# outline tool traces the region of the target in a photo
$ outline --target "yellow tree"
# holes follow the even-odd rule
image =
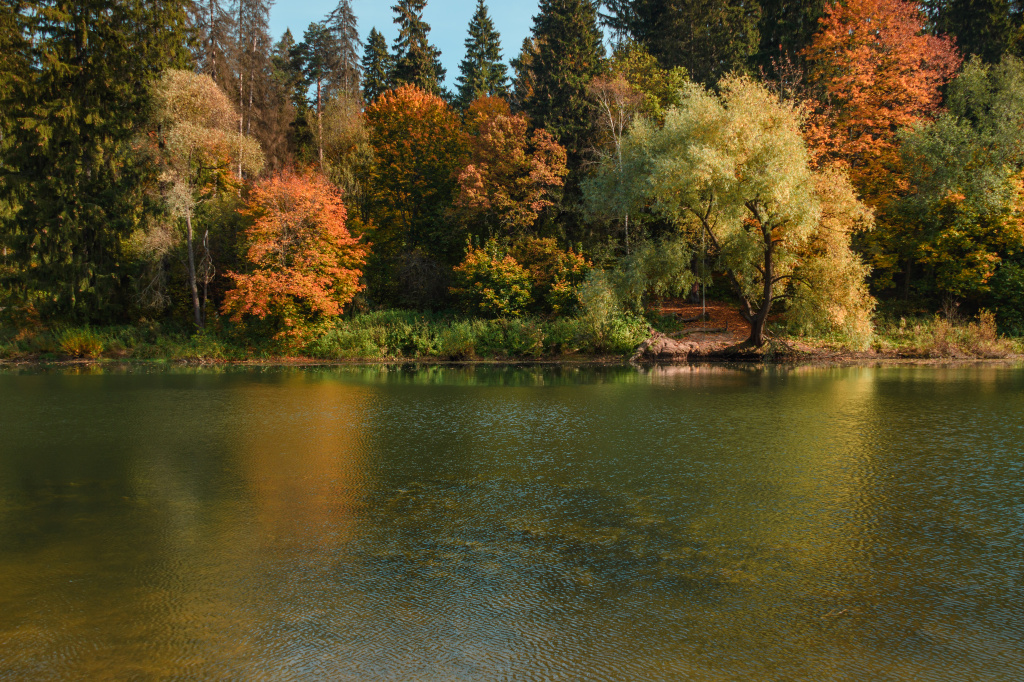
[[[263,168],[264,160],[258,142],[237,132],[238,114],[225,93],[206,75],[184,70],[166,70],[156,83],[153,90],[154,112],[153,154],[161,169],[160,179],[167,208],[172,216],[184,222],[187,254],[188,280],[193,306],[194,323],[199,328],[203,327],[208,284],[212,280],[213,268],[209,255],[209,225],[203,227],[203,258],[197,269],[194,222],[197,207],[223,190],[233,187],[232,168],[256,174]],[[203,281],[202,300],[199,294],[199,274]]]

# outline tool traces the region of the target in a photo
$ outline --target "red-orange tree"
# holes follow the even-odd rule
[[[804,54],[809,64],[811,81],[821,95],[816,104],[808,139],[821,161],[841,161],[849,166],[851,179],[868,204],[876,208],[883,206],[906,186],[898,176],[897,132],[923,119],[933,118],[941,103],[941,87],[956,73],[961,60],[949,38],[930,35],[924,28],[925,17],[918,3],[901,0],[845,0],[828,5],[819,30]]]
[[[290,335],[314,318],[341,314],[344,307],[361,288],[359,281],[369,247],[351,236],[345,226],[346,212],[339,191],[320,175],[288,175],[270,177],[256,184],[250,193],[244,214],[254,218],[245,235],[248,244],[247,259],[253,270],[248,274],[228,273],[235,286],[225,297],[223,311],[238,322],[247,314],[262,319],[273,318],[282,326],[284,335]]]
[[[562,187],[566,173],[566,151],[546,130],[538,129],[528,136],[528,123],[522,115],[511,115],[490,104],[470,107],[469,114],[475,116],[471,124],[475,129],[471,161],[459,175],[459,189],[456,202],[477,232],[493,236],[518,234],[532,228],[542,210],[553,204],[553,196]]]
[[[456,174],[465,164],[468,153],[468,140],[459,116],[445,101],[412,85],[407,85],[383,94],[365,111],[375,160],[371,175],[370,210],[376,229],[374,236],[374,256],[386,262],[396,260],[402,253],[420,249],[434,257],[451,265],[458,262],[466,237],[453,228],[446,215],[456,188]]]

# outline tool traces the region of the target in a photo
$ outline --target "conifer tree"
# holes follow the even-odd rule
[[[226,6],[222,0],[196,0],[188,4],[192,28],[195,33],[194,58],[198,71],[210,76],[221,88],[230,89],[234,76],[229,59],[233,52],[236,17]]]
[[[587,89],[590,82],[603,68],[604,51],[594,3],[589,0],[541,0],[538,15],[534,18],[533,35],[537,50],[533,56],[531,68],[534,90],[524,107],[536,127],[546,128],[569,153],[570,167],[579,163],[581,154],[591,143],[592,132],[593,104],[588,95]]]
[[[1019,26],[1014,15],[1014,2],[1010,0],[945,0],[939,5],[937,14],[934,18],[935,28],[940,32],[956,38],[957,47],[965,58],[977,54],[986,63],[998,63],[1004,54],[1015,52],[1018,35]]]
[[[430,26],[421,19],[427,0],[400,0],[391,8],[395,13],[394,23],[399,26],[399,33],[393,45],[393,60],[394,66],[392,76],[393,85],[412,84],[432,94],[442,94],[446,71],[440,62],[440,51],[429,43]]]
[[[380,95],[393,87],[391,76],[393,69],[393,63],[384,37],[376,28],[372,28],[368,36],[366,45],[361,64],[363,97],[367,105],[372,104]]]
[[[607,10],[602,16],[603,22],[618,36],[638,42],[666,68],[683,66],[695,81],[712,87],[725,74],[748,67],[759,46],[758,24],[761,10],[758,0],[612,0],[606,3]]]
[[[350,0],[339,0],[338,5],[327,17],[325,25],[334,43],[334,63],[329,85],[329,96],[343,95],[347,97],[358,96],[360,85],[360,67],[359,54],[362,44],[359,38],[357,19],[352,9]]]
[[[499,33],[495,29],[483,0],[478,0],[476,11],[469,25],[469,34],[465,41],[466,55],[460,65],[460,75],[458,79],[458,102],[463,108],[467,108],[471,102],[480,97],[487,96],[508,97],[508,87],[507,68],[502,62]]]
[[[11,286],[17,304],[31,306],[51,320],[105,321],[113,319],[125,309],[128,273],[127,238],[140,223],[147,209],[141,193],[152,170],[135,157],[130,143],[141,130],[140,112],[147,109],[149,84],[162,68],[187,66],[190,59],[185,47],[189,21],[184,0],[169,0],[157,3],[140,0],[80,0],[63,5],[63,11],[43,11],[42,3],[21,2],[14,9],[18,32],[34,39],[24,47],[30,69],[5,95],[16,122],[2,146],[0,201],[15,208],[9,213],[0,213],[0,240],[11,249],[12,270],[0,284]]]
[[[328,88],[331,77],[336,71],[336,58],[335,45],[330,32],[324,23],[312,22],[304,33],[303,42],[295,46],[293,53],[301,69],[306,90],[312,92],[308,107],[313,109],[316,123],[315,136],[317,148],[317,160],[323,170],[324,165],[323,138],[323,114],[328,98]]]
[[[770,75],[778,76],[777,70],[791,64],[803,68],[803,60],[801,53],[811,42],[819,27],[819,20],[824,14],[826,0],[760,0],[761,10],[761,18],[759,26],[760,40],[760,50],[758,56],[758,65]]]

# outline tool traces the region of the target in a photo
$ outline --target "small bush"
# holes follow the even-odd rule
[[[555,239],[530,237],[521,240],[512,247],[511,255],[529,272],[532,284],[535,310],[542,313],[553,313],[557,315],[573,314],[578,311],[580,304],[580,289],[593,267],[583,256],[572,249],[562,250]]]
[[[494,239],[489,239],[482,249],[467,245],[467,253],[463,262],[454,269],[455,286],[451,287],[451,293],[459,299],[468,314],[481,314],[488,317],[516,317],[522,314],[531,300],[531,285],[529,273],[511,256],[504,252]]]
[[[61,353],[76,358],[89,358],[94,359],[100,357],[104,350],[104,342],[101,336],[89,328],[85,327],[68,329],[58,334],[57,340]]]

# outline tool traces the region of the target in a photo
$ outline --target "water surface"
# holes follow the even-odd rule
[[[638,371],[627,368],[382,368],[85,371],[0,374],[0,679],[653,680],[1024,680],[1024,368],[1003,366],[794,369],[691,367]]]

